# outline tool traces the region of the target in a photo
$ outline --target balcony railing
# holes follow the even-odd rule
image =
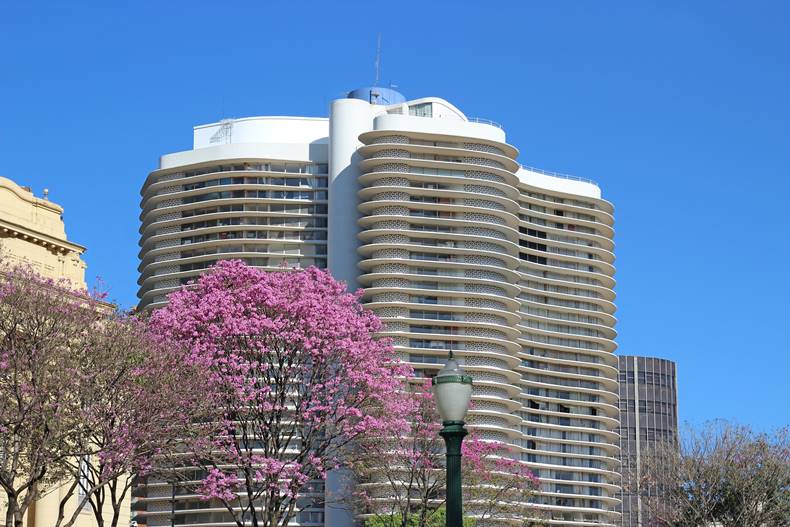
[[[527,166],[522,164],[521,168],[528,171],[554,177],[588,183],[596,186],[600,186],[597,182],[591,179],[560,173],[545,170],[534,167]]]

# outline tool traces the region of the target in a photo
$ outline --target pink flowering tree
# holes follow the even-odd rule
[[[206,474],[197,488],[204,498],[219,501],[239,527],[246,523],[258,527],[285,526],[309,500],[303,497],[310,481],[325,479],[327,472],[347,464],[357,443],[369,435],[384,433],[396,424],[397,393],[402,391],[402,379],[410,370],[397,362],[390,343],[375,336],[382,326],[378,318],[359,304],[360,293],[352,294],[326,272],[312,267],[302,271],[265,272],[238,261],[222,261],[198,279],[196,283],[170,295],[168,305],[152,314],[152,327],[163,336],[177,340],[190,350],[189,361],[205,370],[204,393],[213,400],[222,432],[207,440],[193,442],[189,448],[196,453],[194,460]]]
[[[445,478],[444,473],[441,469],[444,465],[444,445],[439,433],[441,426],[430,392],[421,388],[404,395],[403,405],[409,418],[394,434],[369,437],[359,445],[360,451],[352,466],[358,484],[355,493],[358,512],[367,518],[367,523],[391,527],[426,527],[443,501],[441,495]]]
[[[511,457],[511,448],[501,442],[480,440],[473,433],[471,438],[462,445],[464,487],[463,491],[465,508],[472,513],[477,522],[486,525],[490,520],[519,525],[531,525],[542,516],[539,511],[529,504],[539,485],[539,480],[524,463]]]
[[[199,419],[205,408],[205,400],[201,397],[202,375],[185,360],[185,351],[175,344],[158,338],[149,333],[143,321],[120,313],[110,313],[85,338],[82,346],[75,351],[70,377],[72,384],[71,396],[79,403],[78,424],[80,432],[76,442],[80,455],[65,458],[62,463],[68,476],[63,483],[58,517],[54,527],[70,527],[78,520],[81,511],[87,507],[92,512],[99,527],[119,527],[123,504],[135,479],[156,471],[160,459],[178,455],[187,430],[195,432],[192,422]],[[66,508],[69,502],[76,503],[74,508]]]
[[[407,409],[409,421],[389,435],[370,438],[361,444],[361,451],[353,466],[358,482],[355,501],[360,514],[367,518],[367,525],[386,527],[441,527],[444,523],[445,450],[443,441],[439,435],[441,423],[432,394],[425,386],[418,383],[406,397],[406,402],[401,406]],[[462,445],[464,507],[470,521],[507,520],[520,522],[536,512],[527,505],[537,487],[538,480],[524,464],[508,457],[508,448],[502,443],[482,440],[473,431]]]
[[[98,526],[119,524],[121,508],[135,476],[150,472],[157,458],[177,450],[185,428],[197,413],[202,377],[184,361],[185,354],[179,348],[148,333],[143,322],[117,312],[100,295],[74,290],[71,283],[46,279],[25,267],[7,269],[0,276],[0,488],[6,497],[5,526],[21,527],[30,504],[56,489],[61,497],[58,516],[53,520],[54,527],[72,526],[85,508],[93,512]]]
[[[100,300],[83,292],[73,291],[68,283],[44,279],[26,267],[6,268],[0,275],[0,486],[6,501],[5,526],[22,527],[24,515],[32,503],[51,487],[60,483],[69,474],[63,467],[67,460],[80,453],[80,407],[70,395],[72,391],[71,370],[74,366],[74,357],[102,315],[93,307],[100,305]]]

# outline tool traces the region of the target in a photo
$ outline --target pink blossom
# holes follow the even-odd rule
[[[206,476],[203,480],[200,489],[203,499],[210,499],[214,497],[230,501],[236,498],[235,492],[239,487],[238,478],[230,475],[216,468],[211,468]]]
[[[178,342],[188,349],[187,360],[205,371],[203,392],[216,408],[215,420],[223,429],[208,445],[195,443],[196,463],[211,465],[211,484],[202,487],[202,495],[230,502],[236,498],[229,495],[225,484],[232,478],[261,505],[251,505],[276,516],[289,513],[289,503],[310,480],[325,478],[327,471],[346,464],[355,446],[362,438],[402,427],[403,379],[411,374],[410,368],[397,360],[389,340],[376,337],[383,325],[377,317],[359,304],[361,292],[350,293],[327,272],[312,267],[302,271],[266,272],[237,261],[222,261],[187,287],[170,295],[168,305],[152,314],[151,326],[159,336]],[[215,471],[220,470],[228,476],[221,480]],[[236,499],[236,506],[247,507]]]
[[[389,518],[394,512],[399,519],[398,524],[409,524],[408,519],[419,517],[429,518],[438,510],[437,495],[442,495],[445,482],[445,444],[439,434],[441,423],[432,394],[424,384],[415,384],[411,392],[400,394],[401,401],[391,408],[392,415],[398,415],[402,418],[384,434],[365,438],[360,444],[360,453],[352,467],[363,486],[354,493],[362,512]],[[537,479],[524,463],[513,458],[508,446],[501,442],[481,439],[473,429],[462,444],[465,497],[483,516],[516,521],[523,513],[537,485]],[[383,507],[380,495],[371,496],[364,485],[375,483],[386,488],[386,493],[390,498]]]

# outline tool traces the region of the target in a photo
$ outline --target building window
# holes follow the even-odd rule
[[[417,104],[409,107],[409,115],[413,116],[428,117],[432,117],[432,103],[424,103],[420,104]]]
[[[79,476],[77,494],[78,492],[78,502],[82,502],[85,498],[90,487],[89,468],[89,459],[87,456],[83,456],[80,461],[79,466]]]

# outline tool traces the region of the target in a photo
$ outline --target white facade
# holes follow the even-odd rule
[[[199,274],[205,268],[223,258],[243,258],[255,265],[268,268],[326,266],[327,164],[328,119],[261,117],[195,127],[194,150],[161,156],[159,169],[150,174],[142,188],[139,295],[141,307],[162,305],[166,295]]]
[[[352,287],[365,287],[365,303],[381,317],[402,358],[412,363],[420,377],[437,372],[452,348],[476,382],[470,422],[485,437],[509,443],[514,456],[528,464],[543,482],[535,504],[547,526],[613,526],[617,523],[618,455],[617,360],[614,354],[613,209],[593,183],[521,167],[516,159],[518,153],[497,124],[473,121],[448,102],[431,97],[383,107],[350,97],[332,102],[329,120],[277,117],[240,119],[195,128],[195,150],[165,156],[143,186],[141,242],[141,307],[160,305],[169,292],[219,258],[240,258],[271,269],[280,258],[290,265],[324,265]],[[328,510],[326,518],[317,513],[297,519],[303,524],[345,525],[348,516]],[[185,511],[185,524],[214,525],[222,518],[204,512]],[[163,525],[168,516],[147,515],[148,525]]]

